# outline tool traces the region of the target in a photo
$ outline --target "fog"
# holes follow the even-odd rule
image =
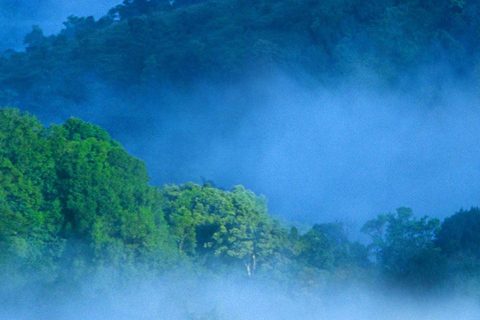
[[[269,201],[269,212],[291,222],[308,224],[337,221],[344,222],[356,232],[366,220],[403,206],[412,207],[416,214],[444,218],[459,210],[480,205],[480,143],[480,109],[478,105],[479,92],[440,67],[430,70],[394,89],[383,86],[376,76],[362,70],[354,77],[325,86],[299,74],[294,78],[279,71],[230,84],[204,82],[187,91],[155,83],[150,89],[119,91],[92,78],[88,102],[77,105],[68,105],[56,110],[30,110],[45,124],[62,123],[72,115],[103,127],[133,155],[145,161],[154,185],[210,180],[218,187],[228,189],[240,183],[257,193],[265,195]],[[0,286],[0,318],[5,320],[50,319],[66,320],[97,319],[283,319],[416,320],[477,319],[480,312],[478,302],[464,296],[448,295],[411,296],[382,289],[351,286],[337,290],[330,288],[309,289],[304,292],[283,287],[279,282],[202,277],[177,274],[124,284],[121,288],[112,288],[107,275],[103,274],[94,279],[85,279],[81,287],[68,292],[44,292],[45,288],[37,288],[28,280],[28,288],[16,287],[11,289]],[[100,17],[120,0],[96,2],[91,0],[71,2],[5,0],[0,2],[0,49],[22,48],[22,40],[33,24],[39,25],[46,34],[58,32],[69,14]]]
[[[259,319],[279,320],[284,319],[295,320],[299,319],[362,320],[398,320],[402,319],[415,320],[446,320],[450,319],[463,320],[477,319],[480,311],[478,303],[466,297],[456,297],[452,295],[424,296],[409,296],[378,290],[373,290],[351,286],[337,291],[322,290],[312,291],[307,294],[294,294],[274,283],[251,281],[240,281],[221,279],[190,278],[184,275],[180,278],[173,275],[165,278],[132,283],[121,289],[103,288],[96,282],[85,282],[80,293],[72,294],[65,293],[39,297],[37,292],[31,289],[20,292],[23,296],[14,303],[2,305],[6,308],[0,309],[0,317],[5,320],[54,319],[58,320],[131,319],[149,319],[193,320],[230,319],[234,320]]]
[[[24,37],[31,29],[33,25],[38,25],[43,30],[45,35],[56,34],[63,28],[63,23],[69,15],[84,16],[92,16],[99,18],[107,13],[109,9],[122,2],[121,0],[104,0],[100,1],[88,0],[66,1],[40,0],[2,0],[0,3],[0,50],[13,49],[19,50],[23,49],[23,41]]]
[[[71,115],[102,126],[131,153],[146,162],[153,184],[196,182],[201,183],[202,179],[211,180],[219,187],[227,189],[238,183],[267,196],[271,213],[293,221],[311,224],[317,222],[342,221],[357,229],[368,219],[403,206],[412,207],[417,215],[426,215],[444,218],[463,208],[479,205],[480,171],[476,155],[480,150],[478,142],[480,111],[477,105],[478,91],[450,75],[447,69],[438,66],[433,70],[428,70],[394,90],[382,87],[375,76],[363,70],[356,76],[327,87],[300,75],[293,79],[281,72],[250,78],[233,85],[202,83],[187,91],[154,84],[151,90],[133,90],[119,92],[93,79],[90,88],[90,99],[82,105],[65,105],[62,110],[30,110],[46,124],[63,122]],[[88,0],[69,2],[7,0],[0,3],[0,22],[5,28],[0,27],[4,47],[17,46],[31,24],[38,24],[46,33],[57,32],[69,14],[102,16],[116,1],[95,2]]]
[[[55,118],[59,124],[72,115],[99,125],[108,130],[128,151],[146,162],[153,184],[212,181],[219,187],[228,189],[237,184],[242,184],[257,193],[266,195],[271,213],[296,222],[308,223],[342,221],[358,230],[366,220],[403,206],[412,207],[417,215],[427,215],[442,218],[449,216],[460,209],[478,205],[480,192],[478,155],[480,150],[478,143],[480,112],[475,102],[478,98],[477,92],[466,87],[454,87],[447,81],[436,87],[422,84],[407,90],[382,89],[372,78],[346,82],[334,88],[317,85],[303,86],[287,77],[276,74],[234,85],[198,85],[196,89],[188,92],[159,87],[149,93],[132,91],[126,94],[103,89],[92,90],[91,101],[81,106],[44,116],[44,124]]]

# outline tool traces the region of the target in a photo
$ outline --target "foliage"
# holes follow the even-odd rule
[[[478,207],[473,207],[469,210],[461,210],[444,220],[437,238],[436,243],[444,255],[448,258],[449,264],[448,272],[450,277],[454,283],[454,287],[465,289],[475,294],[479,291],[477,287],[470,288],[470,283],[480,281],[480,275],[480,211]]]
[[[202,187],[192,183],[180,186],[168,186],[163,188],[163,194],[165,198],[164,211],[176,237],[179,250],[184,251],[193,256],[201,256],[207,264],[218,258],[227,263],[231,263],[235,265],[244,265],[248,275],[254,274],[260,265],[268,265],[272,260],[279,247],[282,231],[272,218],[267,215],[266,200],[262,197],[258,197],[241,186],[234,187],[231,192],[222,191],[206,185]]]
[[[40,270],[52,266],[60,259],[64,264],[74,248],[83,243],[81,254],[75,260],[82,260],[88,265],[127,265],[134,262],[160,264],[161,260],[171,249],[167,225],[159,205],[159,192],[148,185],[148,177],[144,164],[128,155],[104,130],[72,118],[63,125],[46,129],[34,118],[28,115],[21,115],[17,109],[0,109],[0,154],[0,201],[1,213],[0,217],[1,261],[7,262],[20,259],[19,266]]]
[[[6,52],[0,56],[0,104],[18,105],[40,113],[47,106],[62,108],[87,101],[89,89],[99,83],[106,83],[120,89],[147,88],[155,83],[184,87],[205,80],[222,83],[240,80],[262,71],[268,72],[279,70],[294,75],[300,71],[327,85],[340,76],[354,75],[359,68],[367,69],[389,84],[394,84],[408,76],[414,77],[430,66],[445,64],[457,75],[474,76],[480,45],[478,36],[478,7],[474,2],[456,1],[375,1],[367,3],[357,0],[316,2],[312,1],[272,0],[254,1],[229,0],[217,1],[195,0],[126,0],[97,21],[92,17],[70,16],[64,24],[65,28],[57,35],[45,36],[37,25],[25,37],[26,52]]]
[[[397,209],[395,214],[391,213],[384,215],[380,215],[375,219],[366,222],[361,230],[371,236],[373,242],[370,247],[377,261],[385,274],[394,280],[403,282],[409,285],[424,285],[428,286],[441,283],[443,272],[442,260],[440,256],[440,250],[434,246],[434,242],[436,235],[440,228],[440,219],[424,217],[417,219],[413,216],[413,212],[410,208],[402,207]]]
[[[480,259],[480,234],[478,231],[480,228],[480,209],[476,207],[466,211],[461,210],[445,220],[442,224],[441,231],[438,233],[437,244],[445,254],[452,255],[461,254],[470,255]]]
[[[53,267],[53,263],[63,249],[63,242],[58,236],[61,219],[59,201],[53,197],[53,184],[54,166],[48,144],[41,140],[45,135],[42,125],[34,118],[29,115],[22,116],[18,110],[10,109],[0,109],[0,253],[0,263],[5,264],[9,258],[28,270],[35,270],[44,271]]]
[[[349,240],[344,225],[340,222],[315,224],[303,234],[293,225],[288,229],[268,213],[266,199],[239,185],[228,191],[215,188],[207,181],[203,186],[192,183],[155,188],[148,185],[149,178],[144,163],[132,157],[102,129],[72,117],[62,125],[45,128],[32,116],[6,107],[0,111],[0,259],[1,283],[35,274],[45,281],[73,286],[89,275],[108,272],[112,278],[124,279],[134,275],[163,274],[175,267],[188,266],[194,273],[222,274],[241,278],[252,277],[267,278],[294,290],[316,290],[328,285],[372,284],[376,282],[376,269],[380,270],[384,280],[391,284],[417,290],[433,289],[445,285],[474,294],[479,278],[479,252],[480,212],[478,208],[458,212],[441,223],[437,218],[416,218],[411,209],[403,207],[366,222],[362,229],[373,241],[367,246]],[[368,259],[368,250],[373,254],[373,261]],[[216,318],[216,312],[204,316]]]

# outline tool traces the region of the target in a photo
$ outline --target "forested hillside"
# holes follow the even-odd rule
[[[420,292],[449,288],[474,295],[478,293],[474,284],[479,280],[480,212],[477,208],[459,212],[441,222],[435,218],[416,218],[410,208],[399,208],[396,213],[383,214],[365,223],[362,231],[371,237],[371,243],[366,246],[350,240],[344,225],[340,222],[316,224],[303,230],[280,222],[268,213],[266,199],[238,185],[229,191],[217,189],[206,183],[202,186],[191,183],[179,186],[171,185],[158,188],[150,186],[144,164],[131,156],[101,128],[72,118],[61,125],[45,128],[32,116],[13,109],[0,109],[0,153],[1,157],[0,212],[0,265],[3,284],[27,285],[39,276],[46,287],[59,283],[73,285],[102,270],[111,270],[113,279],[131,276],[161,275],[182,267],[195,273],[233,276],[243,278],[268,279],[287,286],[295,291],[314,290],[327,283],[331,286],[350,284],[377,285],[382,282]]]
[[[230,83],[261,74],[280,71],[298,78],[308,75],[311,79],[329,85],[363,72],[375,74],[384,82],[390,85],[406,84],[424,74],[446,70],[453,75],[465,78],[477,78],[479,43],[478,3],[474,1],[443,0],[439,1],[378,1],[368,2],[353,0],[340,1],[276,0],[248,1],[238,0],[196,1],[126,0],[97,21],[92,17],[69,17],[63,30],[57,35],[45,36],[38,25],[25,37],[26,52],[3,51],[0,62],[0,105],[22,106],[40,113],[45,108],[66,108],[70,105],[88,100],[90,89],[106,84],[122,90],[128,89],[138,93],[159,85],[185,88],[200,81]]]
[[[474,0],[378,1],[342,0],[125,0],[100,18],[69,16],[60,33],[46,36],[38,25],[25,36],[25,51],[6,50],[0,53],[0,318],[5,310],[16,319],[18,301],[30,301],[35,306],[51,297],[102,304],[101,296],[134,283],[152,282],[156,292],[182,284],[181,305],[187,305],[190,278],[205,284],[226,280],[254,286],[247,294],[253,301],[263,285],[287,292],[288,299],[279,298],[280,305],[306,297],[322,307],[315,295],[361,290],[408,293],[416,297],[457,295],[480,299],[480,208],[469,206],[478,199],[476,179],[478,172],[477,112],[480,39],[480,3]],[[386,213],[382,205],[420,199],[435,212],[454,197],[471,208],[426,215],[411,210],[412,202]],[[206,173],[225,179],[219,184],[232,186],[231,179],[249,186],[217,187],[207,174],[202,184],[188,182]],[[211,312],[198,317],[187,310],[172,319],[220,319],[214,306]],[[280,210],[269,211],[268,198],[255,192],[270,189]],[[38,319],[84,319],[46,314]],[[177,301],[166,292],[158,301]],[[146,164],[132,155],[147,154]]]

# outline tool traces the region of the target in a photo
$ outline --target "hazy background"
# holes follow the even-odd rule
[[[366,220],[401,206],[411,206],[417,215],[448,217],[461,208],[480,205],[480,193],[479,92],[453,76],[440,66],[435,70],[427,70],[414,81],[393,91],[382,87],[374,76],[364,71],[327,88],[312,81],[300,82],[280,73],[264,75],[232,85],[200,83],[189,92],[153,84],[151,90],[135,89],[119,92],[97,82],[91,87],[89,101],[81,105],[34,112],[44,124],[63,123],[71,115],[102,126],[132,154],[145,161],[154,184],[212,181],[219,187],[229,189],[238,183],[267,196],[271,213],[292,221],[306,223],[341,221],[358,230]],[[479,318],[478,302],[460,297],[412,297],[353,287],[335,292],[317,292],[297,296],[270,283],[241,282],[173,276],[124,286],[124,290],[111,292],[101,287],[105,274],[86,282],[72,295],[60,291],[44,295],[36,287],[20,288],[16,291],[0,288],[0,305],[9,307],[0,310],[1,319],[185,319],[192,313],[198,319],[207,314],[224,319],[379,319],[466,320]],[[100,17],[119,1],[20,1],[2,0],[0,4],[0,49],[13,48],[22,49],[23,36],[37,23],[47,34],[58,32],[69,14]]]
[[[58,117],[60,123],[71,114],[104,127],[131,153],[145,161],[154,184],[211,180],[219,187],[229,189],[237,183],[267,196],[271,213],[285,217],[291,221],[311,223],[318,222],[343,221],[358,229],[368,219],[403,206],[411,206],[417,215],[428,215],[442,218],[451,215],[459,209],[478,205],[480,170],[477,156],[480,151],[478,142],[480,111],[477,106],[478,94],[469,87],[454,85],[447,81],[438,88],[419,83],[418,89],[393,91],[378,87],[372,78],[352,80],[334,89],[317,86],[306,88],[282,76],[277,75],[230,86],[200,84],[193,92],[181,92],[165,88],[157,88],[149,93],[118,93],[105,89],[92,91],[91,101]],[[44,122],[53,117],[48,113]]]
[[[442,218],[451,215],[462,207],[467,208],[480,204],[479,125],[478,91],[451,76],[440,65],[434,70],[427,70],[414,81],[395,91],[385,89],[366,71],[359,72],[358,77],[343,81],[338,85],[326,88],[309,81],[309,87],[304,85],[281,74],[264,75],[232,85],[201,83],[193,90],[187,92],[163,86],[152,86],[151,90],[119,92],[100,85],[92,87],[89,101],[72,109],[34,111],[45,124],[64,122],[71,115],[101,126],[110,132],[129,152],[145,161],[154,184],[212,181],[219,187],[230,189],[233,185],[242,184],[257,193],[265,194],[269,200],[270,213],[298,222],[313,223],[339,220],[358,228],[368,219],[403,206],[412,207],[417,215],[428,215]],[[99,18],[118,1],[85,1],[68,2],[7,0],[0,3],[2,48],[17,47],[32,24],[37,24],[47,33],[58,32],[67,16],[73,14],[80,16],[93,15]]]
[[[432,295],[428,296],[408,296],[360,288],[354,286],[333,292],[319,290],[305,295],[290,294],[283,289],[266,282],[251,281],[211,280],[186,277],[179,279],[175,277],[133,283],[122,290],[97,291],[98,284],[85,282],[80,294],[72,298],[69,294],[53,296],[39,304],[32,291],[23,291],[22,303],[0,311],[3,320],[46,319],[71,320],[114,319],[119,320],[136,319],[149,320],[158,319],[187,320],[216,319],[235,320],[258,319],[281,320],[320,319],[343,320],[396,320],[400,319],[417,320],[474,320],[478,318],[479,306],[473,299],[462,297]]]
[[[102,0],[98,1],[92,0],[63,1],[43,0],[2,0],[0,3],[0,50],[10,49],[23,49],[23,41],[25,34],[31,30],[32,25],[39,25],[46,35],[57,33],[63,28],[63,23],[69,15],[84,16],[88,16],[92,15],[97,19],[106,14],[109,9],[122,2],[121,0]]]

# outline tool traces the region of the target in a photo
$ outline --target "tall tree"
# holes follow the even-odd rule
[[[375,258],[384,272],[390,279],[402,282],[409,285],[430,286],[441,282],[444,270],[443,266],[443,262],[440,255],[440,251],[434,244],[435,237],[440,228],[440,219],[425,217],[418,219],[414,217],[412,209],[404,207],[396,209],[396,213],[381,214],[375,219],[367,221],[361,230],[372,238],[372,243],[370,246]]]

